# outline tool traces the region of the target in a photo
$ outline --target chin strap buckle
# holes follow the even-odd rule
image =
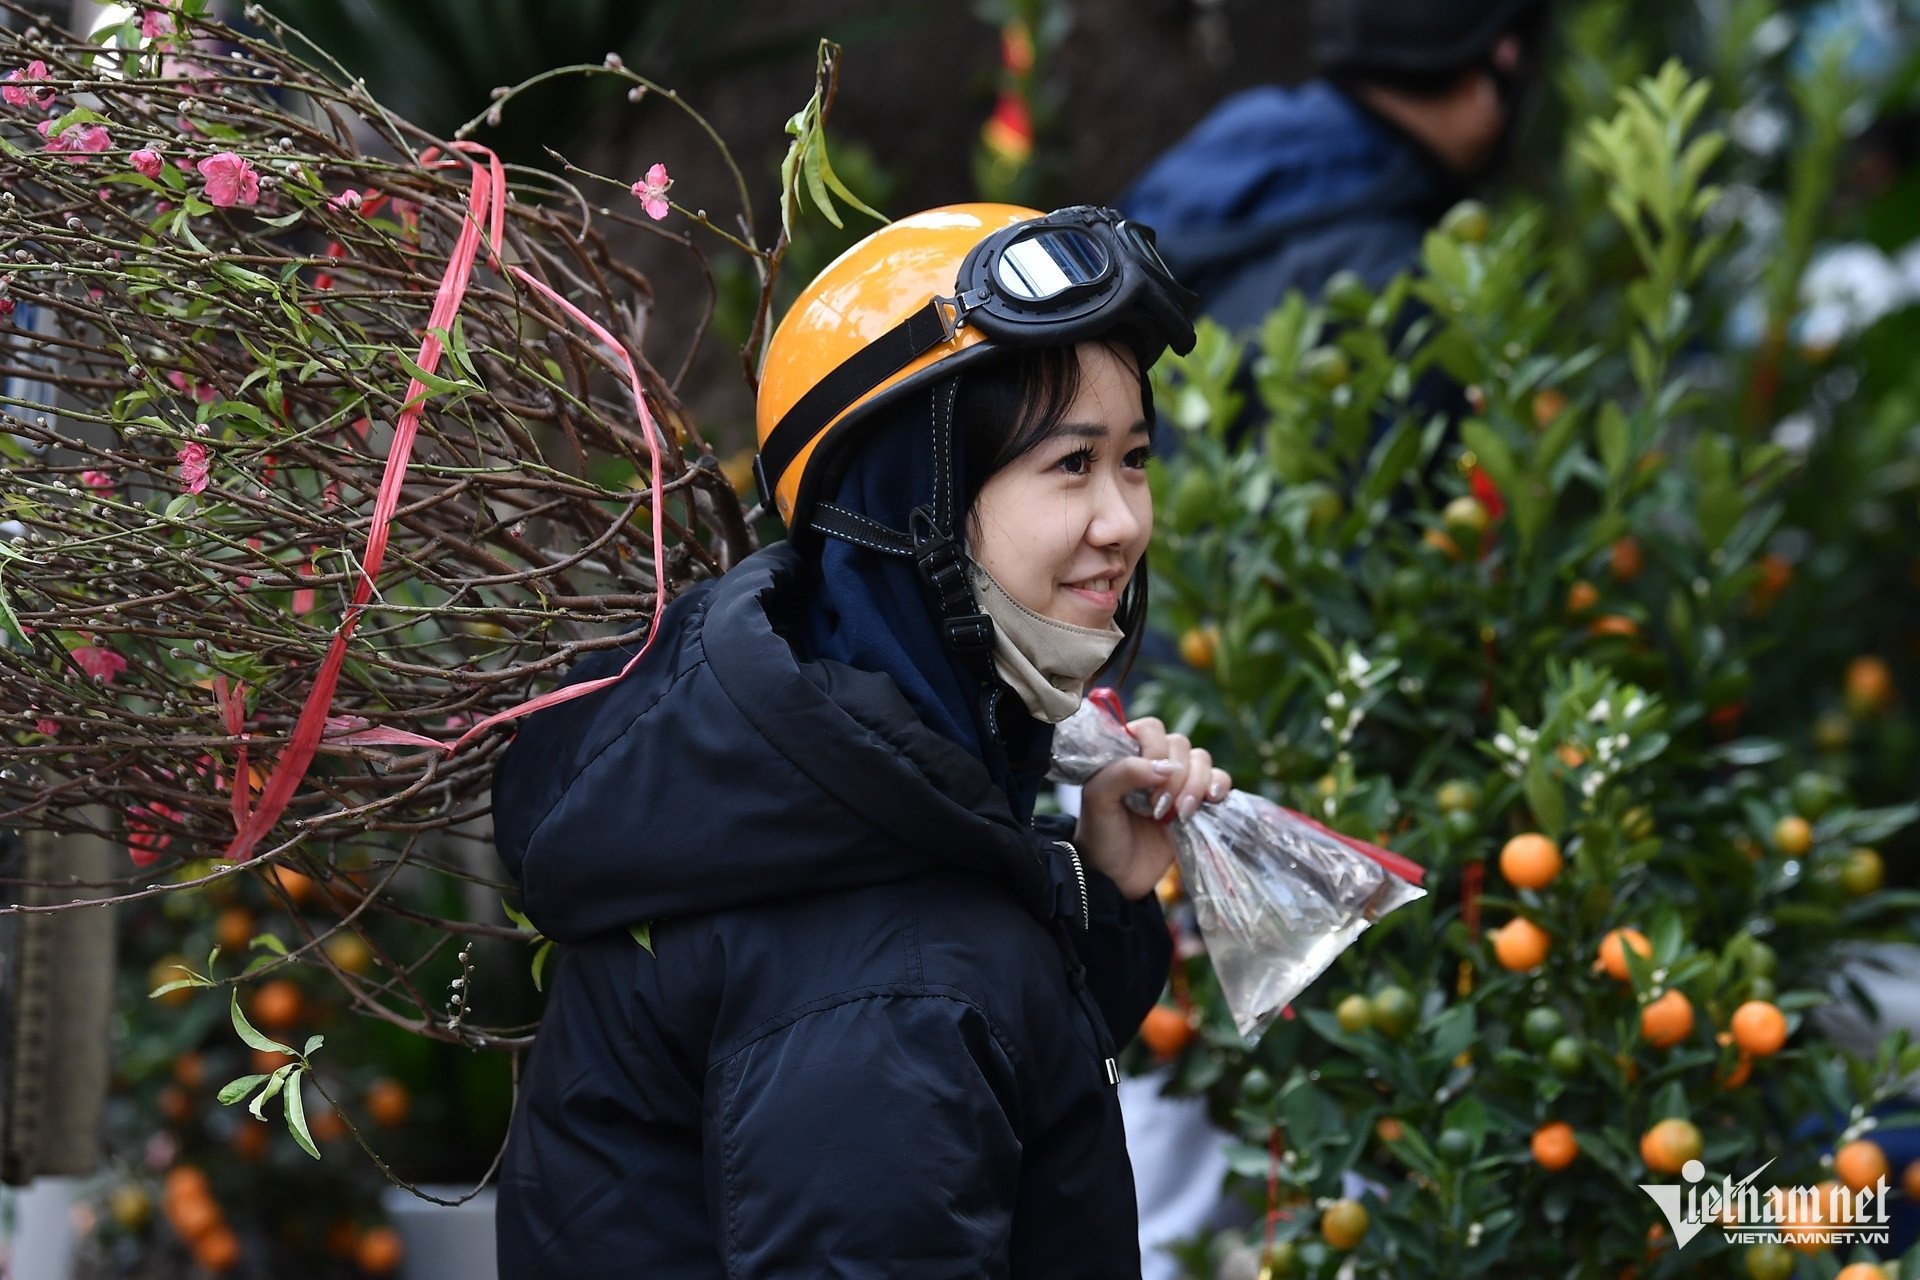
[[[994,642],[993,622],[988,615],[973,613],[943,618],[943,637],[948,647],[958,655],[970,662],[990,656]]]
[[[949,650],[982,674],[989,670],[994,637],[992,618],[977,609],[968,575],[969,561],[960,542],[939,530],[930,514],[923,508],[914,511],[910,524],[914,546],[913,558],[939,619],[943,639]]]

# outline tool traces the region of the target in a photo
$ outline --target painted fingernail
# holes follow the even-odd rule
[[[1153,808],[1153,819],[1160,821],[1165,821],[1174,798],[1169,794],[1163,793],[1156,798]]]
[[[1170,776],[1175,772],[1176,766],[1169,760],[1161,759],[1153,762],[1152,771],[1158,776]]]
[[[1200,798],[1191,794],[1183,797],[1179,803],[1179,815],[1183,820],[1191,818],[1198,808],[1200,803]]]
[[[1225,783],[1217,782],[1210,788],[1209,795],[1211,799],[1217,801],[1225,798],[1230,788]]]

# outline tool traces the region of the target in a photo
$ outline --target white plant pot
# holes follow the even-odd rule
[[[405,1254],[398,1271],[398,1280],[497,1280],[494,1225],[496,1192],[490,1186],[462,1205],[447,1207],[424,1201],[400,1187],[388,1187],[382,1195],[382,1210],[405,1244]],[[424,1185],[420,1190],[441,1199],[454,1199],[472,1190],[470,1186]]]

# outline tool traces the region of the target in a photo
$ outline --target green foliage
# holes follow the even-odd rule
[[[1382,920],[1253,1047],[1236,1038],[1201,957],[1176,975],[1205,1015],[1199,1045],[1175,1066],[1175,1089],[1204,1093],[1242,1143],[1229,1152],[1236,1183],[1276,1208],[1299,1275],[1612,1275],[1645,1259],[1654,1222],[1639,1138],[1658,1119],[1684,1116],[1703,1130],[1708,1171],[1738,1178],[1775,1156],[1780,1183],[1819,1181],[1819,1155],[1895,1094],[1915,1052],[1900,1044],[1856,1061],[1800,1023],[1824,1001],[1838,940],[1901,936],[1912,929],[1914,895],[1844,887],[1852,847],[1900,838],[1920,813],[1911,803],[1864,808],[1833,761],[1814,796],[1804,722],[1788,734],[1746,733],[1745,718],[1791,724],[1806,691],[1756,683],[1757,665],[1785,643],[1766,561],[1807,476],[1784,449],[1749,432],[1701,351],[1726,295],[1733,236],[1714,211],[1725,135],[1707,125],[1711,86],[1671,63],[1617,93],[1605,117],[1576,125],[1569,163],[1592,224],[1631,249],[1609,276],[1560,252],[1544,208],[1459,209],[1426,239],[1419,272],[1373,295],[1354,278],[1280,306],[1246,345],[1215,328],[1155,371],[1157,397],[1181,437],[1174,465],[1155,469],[1154,597],[1163,629],[1211,636],[1201,665],[1159,671],[1138,705],[1195,735],[1239,781],[1352,834],[1387,841],[1428,868],[1430,896]],[[1349,1172],[1378,1185],[1368,1237],[1350,1254],[1326,1247],[1306,1206],[1336,1194]],[[1776,1000],[1796,1034],[1785,1053],[1750,1063],[1716,1035],[1749,999]],[[1521,831],[1552,837],[1566,865],[1544,888],[1512,888],[1495,869],[1502,844]],[[1523,916],[1552,938],[1542,967],[1510,973],[1494,958],[1493,929]],[[1688,998],[1695,1023],[1671,1048],[1648,1044],[1640,1011],[1674,990]],[[1392,987],[1412,992],[1410,1033],[1335,1008]],[[1535,1165],[1529,1137],[1550,1120],[1572,1125],[1580,1154],[1564,1172]],[[1621,926],[1646,934],[1650,956],[1628,949],[1624,984],[1593,965],[1602,937]],[[1818,811],[1804,857],[1767,852],[1795,800]],[[1684,1266],[1725,1266],[1726,1241],[1711,1231],[1688,1247]],[[1432,391],[1435,373],[1465,390],[1458,409]],[[1682,1274],[1669,1248],[1651,1274]],[[1269,1165],[1276,1132],[1287,1158]]]
[[[827,154],[825,116],[829,106],[839,48],[824,39],[819,44],[815,90],[807,103],[788,120],[784,129],[793,140],[780,166],[782,198],[781,207],[783,232],[790,238],[795,220],[801,211],[803,194],[835,229],[844,226],[832,200],[834,196],[883,223],[889,220],[859,199],[834,172]]]

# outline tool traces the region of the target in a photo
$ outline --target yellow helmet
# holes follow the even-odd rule
[[[994,232],[1042,216],[1039,211],[1010,205],[979,203],[939,207],[888,224],[849,248],[803,290],[774,333],[763,365],[756,409],[758,443],[764,451],[775,428],[801,400],[843,363],[935,299],[955,294],[959,267],[973,248]],[[922,381],[929,370],[987,342],[984,331],[962,326],[860,395],[804,442],[773,482],[771,497],[784,522],[793,528],[815,495],[828,453],[845,439],[839,432],[879,403]]]
[[[1151,230],[1107,209],[1079,205],[1047,214],[1014,205],[977,203],[935,208],[888,224],[847,250],[806,287],[775,331],[763,366],[756,413],[759,450],[754,466],[762,495],[796,535],[806,528],[844,448],[876,407],[931,379],[951,376],[962,365],[1011,346],[1068,345],[1112,331],[1129,330],[1151,358],[1166,346],[1191,350],[1194,297],[1175,282],[1156,252]]]

